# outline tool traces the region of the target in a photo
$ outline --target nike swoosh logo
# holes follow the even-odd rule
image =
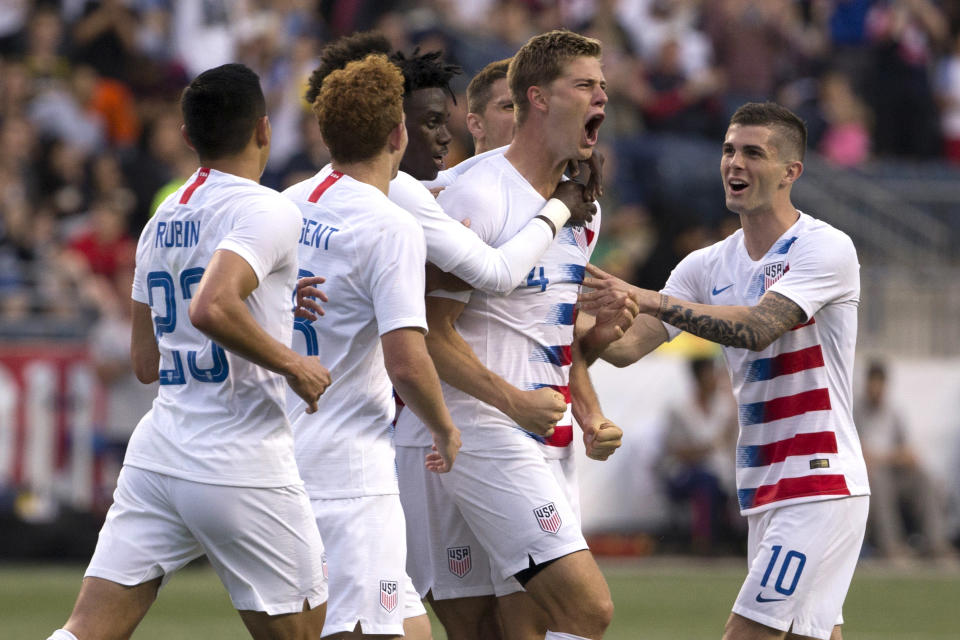
[[[779,601],[783,601],[787,598],[766,598],[762,596],[762,592],[757,594],[756,599],[757,602],[762,603]]]
[[[733,286],[733,284],[731,284],[719,289],[718,290],[715,286],[712,290],[712,295],[716,296]]]

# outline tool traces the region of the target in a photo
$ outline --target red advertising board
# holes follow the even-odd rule
[[[104,397],[85,343],[52,341],[0,343],[0,484],[30,492],[36,496],[58,500],[82,509],[92,507],[99,486],[100,473],[95,444],[98,425],[102,423]]]

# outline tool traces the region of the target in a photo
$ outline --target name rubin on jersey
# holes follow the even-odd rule
[[[200,222],[188,220],[182,221],[161,222],[158,223],[154,247],[170,248],[175,247],[190,247],[194,246],[198,243],[199,239]]]

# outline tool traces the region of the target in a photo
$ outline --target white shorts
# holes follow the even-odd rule
[[[418,594],[423,598],[429,592],[434,599],[442,600],[495,594],[489,557],[467,524],[453,500],[441,484],[439,474],[427,470],[424,465],[425,456],[431,451],[430,447],[397,446],[396,451],[401,500],[406,518],[407,534],[407,571]],[[519,583],[512,577],[502,581],[506,594],[521,590]]]
[[[426,614],[419,597],[407,598],[413,589],[405,570],[406,554],[406,537],[403,511],[397,494],[311,501],[317,525],[325,542],[330,594],[322,636],[353,631],[359,622],[363,634],[382,635],[403,635],[403,619]]]
[[[524,590],[513,575],[501,578],[491,565],[490,557],[470,528],[451,495],[442,485],[440,475],[426,470],[422,461],[432,448],[397,446],[397,455],[401,499],[407,519],[407,533],[408,547],[407,570],[418,593],[424,598],[429,591],[433,598],[439,600],[490,595],[503,596]],[[574,457],[561,459],[546,459],[547,464],[571,505],[579,527],[579,495]]]
[[[530,440],[489,451],[461,452],[452,470],[440,476],[441,484],[450,495],[475,536],[490,557],[494,580],[503,580],[529,568],[587,548],[577,516],[567,499],[565,490],[534,441]]]
[[[576,461],[576,456],[572,454],[562,458],[546,458],[547,462],[564,491],[568,501],[576,516],[578,523],[581,517],[579,485]]]
[[[796,635],[828,639],[835,625],[843,624],[842,608],[858,559],[865,531],[869,500],[868,495],[794,504],[748,516],[748,560],[749,572],[733,608],[734,613],[781,631],[791,630]]]
[[[298,485],[276,488],[249,488],[199,483],[124,465],[119,475],[114,497],[85,576],[102,578],[124,585],[137,585],[162,576],[165,583],[173,572],[205,553],[229,593],[234,607],[239,610],[263,611],[270,615],[302,612],[305,599],[313,609],[327,600],[327,586],[322,567],[323,547],[304,488]]]

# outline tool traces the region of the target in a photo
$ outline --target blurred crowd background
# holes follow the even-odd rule
[[[897,361],[960,357],[960,60],[960,0],[326,0],[0,0],[0,359],[0,504],[2,517],[42,520],[65,495],[91,512],[109,503],[109,478],[126,438],[156,392],[135,382],[128,366],[128,302],[137,236],[159,202],[194,171],[197,161],[180,136],[179,92],[198,72],[226,62],[241,61],[261,75],[273,131],[272,154],[262,183],[280,189],[317,171],[328,159],[302,92],[324,43],[358,30],[380,29],[399,51],[442,49],[464,72],[456,81],[449,166],[472,153],[463,93],[472,75],[490,61],[509,57],[532,35],[561,26],[601,39],[610,100],[600,138],[606,159],[603,231],[594,262],[640,286],[659,289],[679,258],[732,232],[739,221],[725,210],[718,169],[720,143],[730,114],[745,101],[774,99],[799,113],[808,123],[810,138],[806,173],[794,191],[798,207],[837,226],[855,238],[863,268],[860,353]],[[692,479],[676,480],[677,464],[664,472],[664,495],[688,501]],[[695,528],[721,516],[694,502],[693,512],[666,521]],[[727,423],[719,417],[708,443],[729,453]],[[709,376],[702,367],[680,371],[693,395]],[[957,434],[958,422],[943,416],[933,433]],[[663,442],[673,459],[688,460],[682,442]],[[55,363],[52,369],[30,369],[31,358]],[[948,496],[957,477],[938,474]],[[686,419],[666,407],[663,420]],[[936,397],[960,397],[955,386]],[[940,385],[960,384],[953,373]],[[706,490],[721,495],[722,483]]]

